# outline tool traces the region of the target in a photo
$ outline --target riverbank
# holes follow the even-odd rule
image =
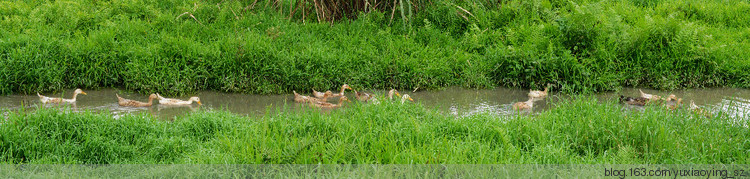
[[[395,104],[369,105],[354,103],[345,108],[324,113],[311,109],[295,113],[276,113],[253,118],[221,111],[195,112],[168,122],[148,115],[126,115],[114,120],[111,114],[86,112],[74,113],[43,108],[30,113],[11,113],[0,125],[0,163],[22,163],[109,164],[120,163],[275,164],[433,164],[437,163],[472,164],[536,163],[547,164],[590,164],[597,163],[620,164],[646,163],[686,164],[697,163],[708,164],[725,163],[747,164],[750,136],[747,119],[735,119],[719,113],[709,119],[685,109],[669,110],[659,106],[648,107],[641,111],[624,110],[622,105],[611,102],[604,102],[591,98],[576,98],[571,101],[555,103],[553,108],[535,115],[500,116],[484,114],[461,117],[447,115],[417,104]]]
[[[750,19],[745,14],[750,7],[746,1],[709,1],[691,0],[678,2],[656,1],[570,1],[562,2],[540,1],[513,1],[497,4],[474,1],[457,2],[445,1],[423,4],[409,17],[398,18],[402,10],[364,13],[355,18],[339,20],[334,23],[317,22],[313,13],[303,19],[300,12],[288,19],[289,12],[259,4],[250,10],[247,2],[228,1],[214,2],[205,1],[109,2],[75,0],[71,1],[0,2],[0,38],[0,94],[58,91],[65,88],[87,88],[118,87],[143,93],[157,92],[168,95],[189,93],[202,90],[264,94],[274,94],[315,89],[334,89],[345,83],[359,89],[432,89],[454,86],[473,88],[489,88],[497,86],[539,89],[549,83],[555,91],[579,93],[608,91],[631,86],[659,89],[695,88],[717,86],[750,88],[750,40]],[[393,11],[397,18],[390,18]]]

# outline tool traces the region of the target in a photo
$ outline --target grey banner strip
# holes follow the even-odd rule
[[[579,165],[505,164],[492,165],[488,164],[404,165],[371,165],[363,164],[359,165],[315,164],[285,164],[273,165],[269,164],[249,165],[193,164],[123,164],[101,165],[71,165],[39,164],[6,164],[0,166],[0,177],[5,178],[152,178],[289,178],[439,178],[588,178],[654,178],[750,178],[750,165],[719,164],[705,165],[615,165]]]

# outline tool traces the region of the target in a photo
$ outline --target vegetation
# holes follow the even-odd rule
[[[327,0],[313,1],[151,0],[123,1],[72,0],[68,1],[0,1],[0,71],[0,94],[52,91],[68,88],[120,87],[140,92],[185,93],[203,89],[250,93],[284,93],[292,90],[329,89],[347,83],[357,88],[433,89],[449,86],[484,88],[496,86],[539,88],[551,82],[554,90],[570,92],[593,92],[615,90],[624,85],[668,89],[719,86],[750,87],[750,40],[749,2],[741,0],[713,1],[699,0],[671,1],[637,0],[624,1],[592,0],[561,1],[551,0],[520,1],[452,0],[433,1],[411,0],[373,2]]]
[[[296,113],[271,113],[256,117],[246,117],[220,111],[198,112],[177,118],[173,121],[163,121],[147,115],[133,115],[115,119],[107,113],[74,113],[52,109],[39,109],[33,112],[11,112],[0,126],[0,163],[74,163],[97,164],[120,163],[297,164],[434,164],[438,163],[465,164],[525,163],[564,164],[608,163],[613,164],[648,163],[681,164],[699,163],[747,164],[750,160],[747,154],[750,149],[750,133],[747,120],[737,120],[720,113],[709,119],[685,109],[673,111],[660,107],[648,107],[643,111],[622,110],[622,106],[611,102],[600,102],[593,98],[576,98],[567,102],[555,102],[555,108],[533,115],[497,116],[482,114],[459,118],[445,115],[417,104],[396,104],[366,105],[355,103],[345,108],[324,113],[311,109]]]

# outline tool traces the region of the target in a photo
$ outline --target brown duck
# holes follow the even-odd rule
[[[532,109],[533,107],[533,97],[530,97],[527,101],[523,102],[518,102],[514,104],[513,105],[513,109],[518,110],[525,110]]]
[[[628,97],[621,95],[620,96],[620,102],[631,105],[643,106],[647,105],[649,100],[646,98],[642,97],[638,97],[632,98],[634,97]]]
[[[369,100],[373,98],[373,95],[368,93],[356,91],[355,89],[355,95],[356,93],[355,98],[356,96],[357,100],[364,102]]]
[[[294,97],[295,102],[302,103],[315,102],[320,101],[320,99],[308,96],[298,94],[296,91],[293,91],[295,98]]]
[[[334,104],[322,101],[310,101],[310,104],[316,107],[323,108],[331,109],[332,108],[337,108],[342,106],[344,101],[349,101],[346,96],[342,96],[339,100],[338,104]]]
[[[148,99],[148,103],[132,100],[123,98],[118,95],[120,94],[116,94],[116,95],[118,99],[118,103],[120,106],[135,107],[148,107],[152,106],[153,102],[153,100],[158,98],[156,94],[151,94]]]

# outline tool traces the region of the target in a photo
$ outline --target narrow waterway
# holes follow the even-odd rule
[[[189,106],[170,107],[156,104],[147,108],[122,107],[117,104],[116,93],[125,98],[142,101],[147,101],[147,95],[135,94],[115,89],[104,89],[100,90],[84,90],[88,95],[79,95],[76,104],[56,105],[48,105],[44,107],[70,108],[76,111],[108,111],[116,117],[133,113],[148,113],[163,119],[171,119],[194,111],[223,109],[234,113],[246,115],[261,115],[267,112],[275,112],[278,108],[282,111],[293,111],[300,108],[305,104],[298,104],[293,101],[293,94],[277,95],[254,95],[208,91],[202,91],[192,95],[179,97],[165,96],[186,100],[191,96],[199,96],[203,105],[194,104]],[[455,88],[448,88],[444,90],[411,92],[407,91],[401,91],[402,94],[409,94],[416,102],[456,116],[462,116],[480,113],[488,113],[500,115],[508,115],[516,112],[511,108],[513,103],[527,100],[528,90],[501,88],[482,90]],[[643,90],[644,92],[659,95],[665,97],[672,93],[683,99],[686,106],[692,100],[698,105],[715,112],[720,111],[733,116],[745,118],[750,110],[750,90],[730,88],[712,88],[669,91]],[[4,112],[24,108],[30,110],[36,109],[41,104],[37,95],[16,95],[0,96],[0,107]],[[601,93],[593,95],[601,100],[616,100],[620,94],[628,96],[639,96],[638,89],[626,88],[618,92]],[[551,93],[549,98],[535,102],[533,112],[547,111],[551,99],[565,99],[567,96]],[[62,93],[46,93],[45,96],[71,98],[73,90],[69,89]],[[387,91],[369,91],[378,94],[385,94]],[[353,93],[347,93],[350,99],[354,99]]]

